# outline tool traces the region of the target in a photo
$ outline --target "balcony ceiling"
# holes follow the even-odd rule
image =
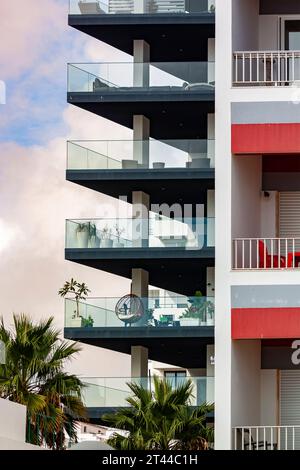
[[[137,39],[143,39],[149,43],[151,52],[150,61],[178,61],[182,60],[189,61],[207,60],[207,39],[215,37],[215,15],[206,13],[200,14],[182,14],[178,13],[173,15],[167,14],[149,14],[145,15],[133,14],[112,15],[108,14],[104,15],[69,15],[69,25],[89,35],[133,56],[133,41]]]
[[[66,180],[67,180],[88,188],[113,197],[127,196],[128,202],[132,203],[132,191],[143,191],[149,194],[151,203],[156,204],[166,203],[170,205],[177,203],[193,204],[206,202],[206,191],[210,189],[214,189],[214,177],[215,173],[214,169],[199,169],[195,168],[191,169],[173,168],[171,169],[155,170],[151,169],[143,170],[67,170]]]
[[[199,327],[181,327],[177,328],[173,327],[157,328],[142,327],[100,328],[64,328],[64,337],[77,341],[96,346],[128,354],[131,354],[131,346],[138,345],[149,348],[149,359],[170,364],[184,368],[206,368],[206,345],[214,343],[214,327],[205,326]]]
[[[189,92],[184,91],[157,93],[150,89],[146,92],[141,91],[137,92],[127,92],[117,93],[114,91],[102,93],[82,92],[68,92],[68,102],[79,107],[129,128],[133,128],[133,115],[144,115],[151,120],[151,137],[157,139],[203,139],[207,138],[207,113],[214,113],[214,89],[206,87],[201,90]]]
[[[65,259],[72,261],[130,279],[132,268],[141,268],[149,271],[149,282],[163,289],[169,290],[183,295],[190,296],[199,290],[206,293],[206,267],[210,266],[213,267],[215,262],[214,257],[215,255],[214,248],[205,248],[201,250],[192,250],[176,248],[163,248],[128,248],[120,249],[116,248],[110,249],[65,249]]]

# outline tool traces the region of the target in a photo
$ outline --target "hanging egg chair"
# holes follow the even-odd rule
[[[115,312],[118,318],[122,321],[126,323],[135,323],[143,317],[144,313],[144,308],[141,298],[133,294],[129,294],[122,297],[117,303],[115,308]]]

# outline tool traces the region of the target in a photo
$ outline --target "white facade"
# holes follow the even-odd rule
[[[0,398],[0,450],[42,450],[40,447],[26,443],[26,407],[22,405],[6,400]]]
[[[240,238],[276,237],[277,213],[276,191],[266,195],[262,194],[262,155],[244,156],[233,156],[231,144],[232,108],[233,103],[295,103],[296,90],[294,86],[249,86],[233,87],[233,51],[275,51],[284,49],[282,42],[282,29],[284,20],[299,18],[295,15],[259,15],[260,2],[256,0],[222,0],[217,2],[216,17],[216,150],[215,158],[216,178],[216,307],[215,350],[216,357],[215,374],[215,449],[232,449],[233,428],[239,426],[281,426],[278,405],[277,389],[280,379],[276,370],[261,370],[261,339],[233,341],[231,328],[232,286],[254,286],[299,285],[299,272],[295,270],[232,270],[232,239]]]

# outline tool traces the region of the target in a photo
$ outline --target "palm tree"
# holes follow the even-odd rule
[[[71,279],[70,281],[66,281],[64,285],[58,292],[59,295],[64,298],[69,294],[74,295],[74,296],[76,303],[76,309],[75,313],[76,317],[80,317],[79,304],[80,300],[86,300],[86,298],[90,292],[87,285],[84,283],[80,283],[72,278]]]
[[[210,444],[213,440],[213,429],[206,426],[206,417],[213,409],[213,405],[204,404],[196,408],[191,407],[193,383],[189,380],[174,389],[169,381],[154,377],[154,388],[153,392],[136,383],[129,383],[128,385],[133,395],[126,399],[129,406],[113,414],[103,416],[106,422],[116,428],[126,431],[126,436],[115,433],[109,442],[114,448],[124,450],[201,450],[208,449]]]
[[[39,445],[44,444],[53,449],[62,449],[65,445],[65,432],[67,432],[71,440],[76,440],[76,432],[75,419],[85,418],[85,408],[82,402],[82,383],[75,375],[71,375],[65,372],[65,364],[70,360],[80,351],[80,347],[76,344],[59,339],[59,330],[53,328],[53,318],[34,324],[31,319],[23,315],[13,315],[14,330],[6,329],[2,318],[0,322],[0,340],[4,343],[6,351],[6,359],[5,364],[0,364],[0,397],[26,405],[28,422],[27,433],[27,439],[31,442]]]

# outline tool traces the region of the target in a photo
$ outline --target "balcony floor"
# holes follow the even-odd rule
[[[114,413],[120,410],[121,407],[87,407],[87,412],[88,418],[90,423],[100,425],[107,425],[107,424],[103,419],[103,415],[106,414]],[[214,412],[207,414],[207,422],[212,423],[214,422]],[[196,407],[191,407],[194,408]]]
[[[183,200],[185,204],[205,203],[206,199],[206,191],[214,189],[214,182],[215,170],[196,168],[191,169],[181,168],[166,168],[164,169],[144,169],[96,170],[92,169],[74,170],[67,170],[66,177],[67,180],[88,188],[113,197],[127,196],[129,204],[132,202],[132,191],[138,191],[142,190],[148,194],[152,204],[160,204],[163,202],[167,204],[182,203]]]
[[[183,90],[177,90],[161,91],[150,88],[146,90],[129,89],[124,91],[106,90],[102,92],[68,92],[68,103],[72,104],[124,126],[132,128],[134,115],[146,115],[151,123],[151,137],[158,140],[169,139],[207,139],[207,115],[214,112],[215,91],[213,87],[205,86],[198,90],[189,91]]]
[[[215,251],[213,247],[209,247],[201,250],[194,250],[175,248],[138,248],[88,249],[70,248],[65,250],[65,259],[72,261],[117,275],[131,279],[131,272],[133,268],[141,268],[149,271],[150,284],[159,286],[163,289],[169,290],[184,295],[190,296],[199,290],[206,292],[206,268],[215,266]]]
[[[69,25],[87,34],[131,55],[133,55],[133,41],[136,39],[143,39],[150,44],[151,54],[151,61],[164,61],[167,57],[169,61],[178,61],[184,57],[187,61],[207,59],[207,39],[215,37],[215,15],[210,13],[187,14],[183,13],[177,13],[175,14],[130,14],[80,15],[69,15]]]

